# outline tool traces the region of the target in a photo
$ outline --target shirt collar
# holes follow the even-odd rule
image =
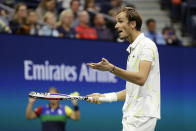
[[[138,44],[140,40],[144,38],[144,34],[142,33],[139,35],[138,35],[134,42],[130,44],[126,50],[127,50],[127,52],[131,53],[131,50],[135,48]]]

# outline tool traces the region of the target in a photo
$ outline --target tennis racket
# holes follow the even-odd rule
[[[35,98],[36,99],[51,100],[86,100],[90,99],[91,101],[92,97],[80,96],[74,96],[65,94],[55,93],[42,93],[33,91],[29,93],[29,97]],[[101,97],[100,96],[99,101],[104,102],[106,102],[109,101],[104,98],[106,97]]]
[[[52,100],[87,100],[88,98],[89,97],[81,96],[74,96],[65,94],[55,93],[45,93],[35,92],[33,91],[29,93],[29,97],[31,97],[37,99]]]

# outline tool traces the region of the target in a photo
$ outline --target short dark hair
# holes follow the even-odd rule
[[[146,21],[146,25],[148,26],[151,22],[155,23],[157,22],[153,19],[151,18]]]
[[[140,14],[134,9],[136,8],[130,7],[125,7],[121,8],[117,14],[122,13],[120,12],[125,12],[126,14],[127,20],[128,18],[129,23],[133,21],[136,21],[136,30],[140,31],[142,26],[142,18]]]

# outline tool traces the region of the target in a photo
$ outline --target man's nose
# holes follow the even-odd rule
[[[118,29],[118,24],[116,24],[115,27],[115,29]]]

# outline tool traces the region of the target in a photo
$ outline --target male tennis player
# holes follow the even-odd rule
[[[35,111],[32,110],[33,104],[35,100],[34,98],[29,98],[29,102],[27,106],[26,113],[26,118],[29,119],[34,119],[38,117],[39,117],[42,123],[42,130],[45,131],[65,131],[65,125],[68,118],[72,119],[73,120],[79,120],[80,118],[80,113],[79,109],[77,105],[77,101],[72,101],[74,106],[74,111],[68,106],[65,105],[65,106],[60,105],[59,100],[50,100],[50,103],[47,105],[42,106],[38,107]],[[59,93],[58,89],[53,87],[49,89],[49,93]]]
[[[126,89],[119,92],[115,92],[102,94],[96,93],[87,96],[94,98],[92,100],[88,100],[88,102],[99,104],[101,103],[98,98],[103,97],[107,98],[107,101],[113,102],[114,101],[125,101],[123,108],[123,117],[122,121],[123,127],[123,131],[154,131],[157,119],[160,119],[160,77],[159,60],[159,56],[157,48],[154,42],[148,38],[144,36],[144,34],[140,31],[142,24],[142,19],[138,12],[134,9],[129,7],[123,7],[117,15],[116,18],[117,23],[116,23],[115,27],[118,31],[121,39],[126,39],[131,43],[127,49],[129,53],[127,64],[127,69],[125,70],[118,67],[112,64],[104,58],[98,63],[91,63],[87,64],[92,68],[102,71],[108,71],[125,80],[126,80]]]

